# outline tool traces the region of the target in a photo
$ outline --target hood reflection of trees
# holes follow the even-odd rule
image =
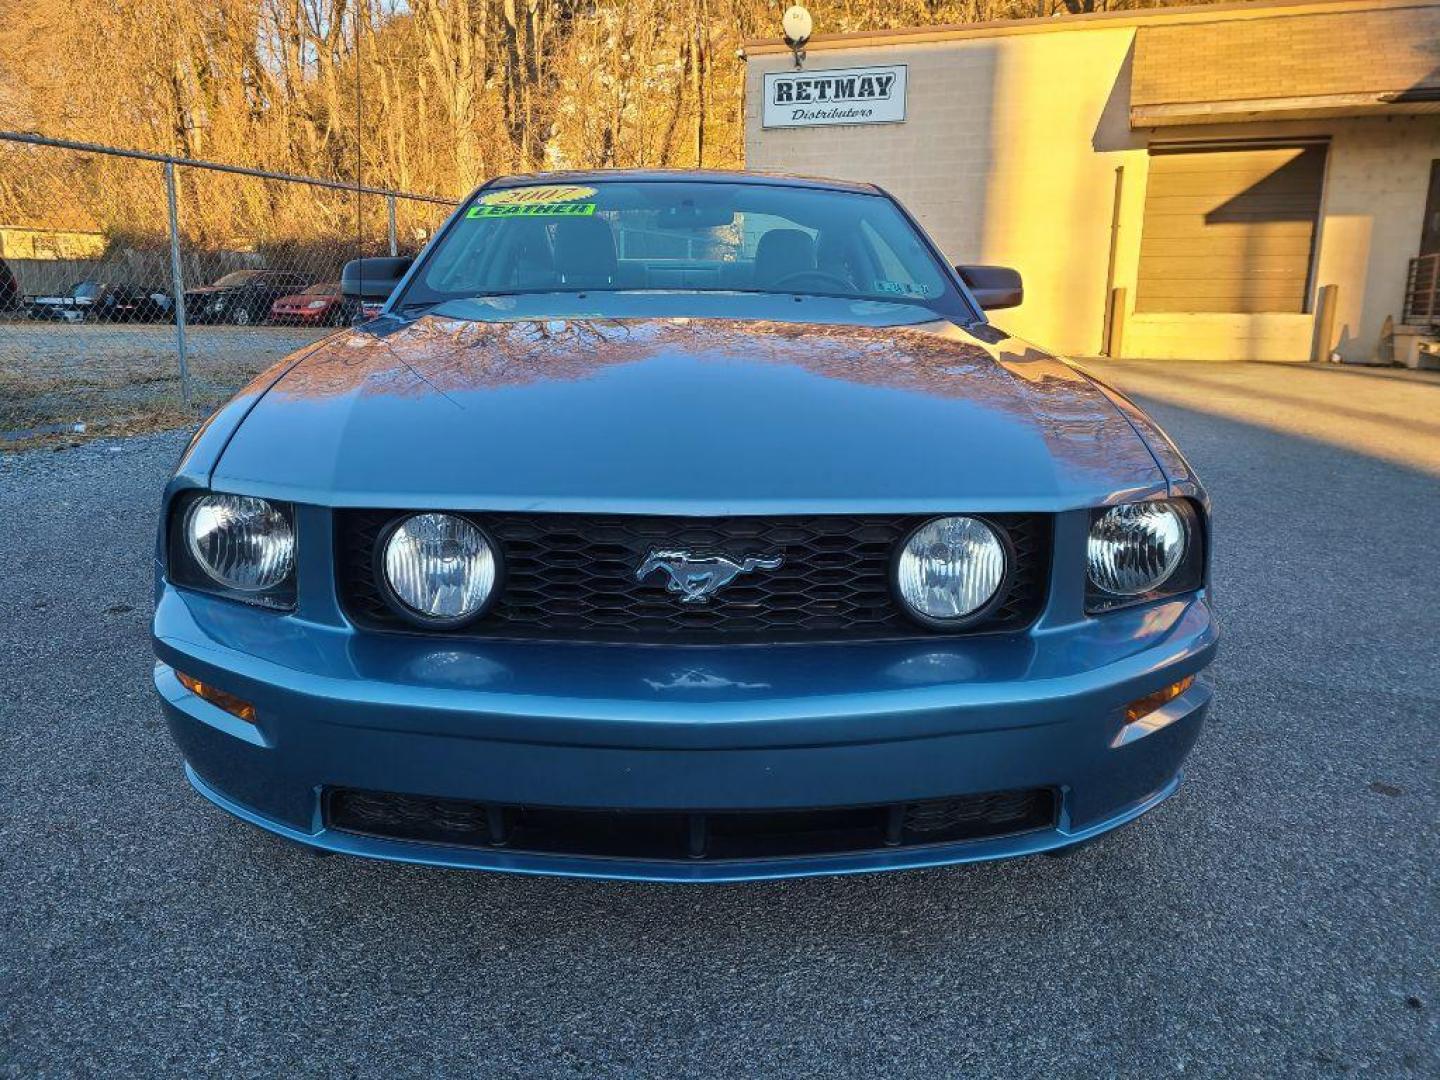
[[[283,377],[272,392],[282,398],[320,398],[358,393],[418,396],[433,392],[456,397],[474,391],[590,378],[607,369],[669,356],[716,364],[770,364],[797,367],[824,378],[969,402],[1036,427],[1048,444],[1073,464],[1103,468],[1118,455],[1134,454],[1135,434],[1118,410],[1083,375],[1051,356],[1017,342],[985,345],[950,323],[883,328],[708,319],[540,319],[517,321],[474,321],[429,316],[388,335],[351,332],[313,351]]]

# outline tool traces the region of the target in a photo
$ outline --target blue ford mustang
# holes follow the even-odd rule
[[[895,200],[870,186],[739,174],[598,172],[504,179],[482,186],[415,261],[364,259],[345,270],[351,300],[389,297],[380,317],[285,359],[218,411],[194,438],[166,491],[156,559],[155,682],[191,782],[208,799],[248,822],[314,847],[386,859],[522,872],[683,881],[715,881],[917,867],[1061,850],[1127,823],[1174,793],[1212,693],[1202,673],[1217,643],[1207,581],[1208,502],[1191,468],[1156,425],[1119,394],[988,322],[982,310],[1021,302],[1019,275],[1000,267],[951,267]]]

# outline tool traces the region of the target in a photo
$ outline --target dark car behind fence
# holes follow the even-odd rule
[[[335,295],[344,262],[366,255],[414,255],[450,213],[454,200],[0,131],[0,168],[10,185],[0,192],[0,447],[63,431],[121,429],[171,414],[193,415],[216,404],[274,361],[360,315]]]

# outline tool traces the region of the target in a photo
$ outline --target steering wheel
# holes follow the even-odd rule
[[[822,288],[848,293],[856,291],[853,283],[838,275],[820,269],[803,269],[782,275],[769,284],[773,288],[786,292],[805,282],[812,284],[819,282]]]

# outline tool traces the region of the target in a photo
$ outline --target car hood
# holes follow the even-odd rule
[[[981,326],[974,335],[946,321],[904,326],[831,325],[763,320],[656,318],[459,319],[433,314],[405,324],[390,317],[370,330],[348,331],[304,355],[262,397],[229,442],[211,477],[214,487],[297,501],[344,506],[403,506],[705,514],[800,512],[1066,509],[1164,490],[1166,478],[1128,420],[1084,375],[1049,355]]]

